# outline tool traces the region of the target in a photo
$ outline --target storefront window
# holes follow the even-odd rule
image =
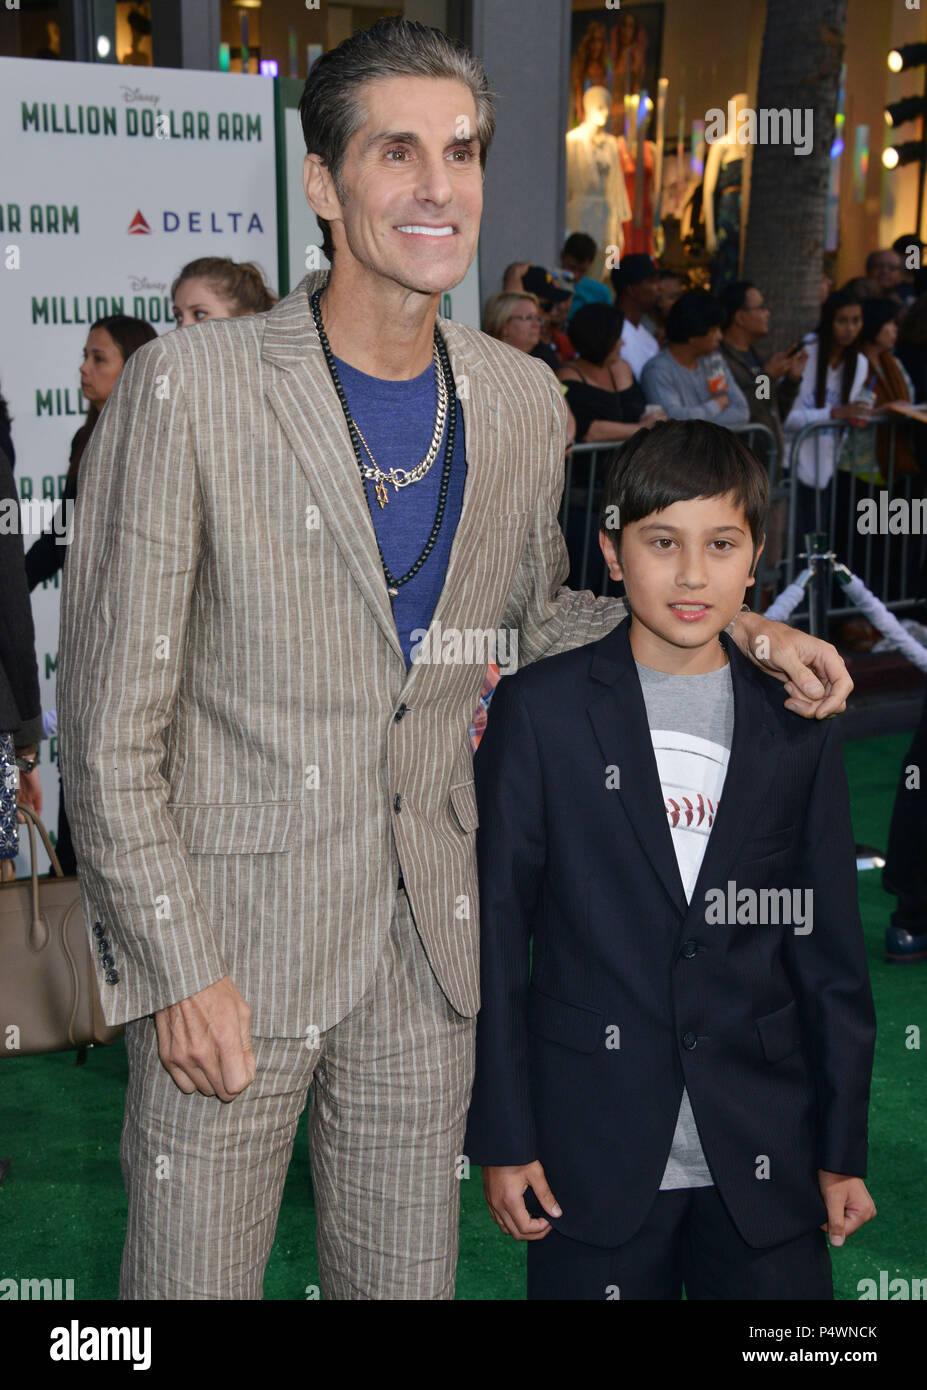
[[[369,27],[382,17],[403,14],[403,5],[379,6],[319,3],[318,8],[309,8],[300,0],[271,0],[270,4],[255,0],[221,0],[221,40],[228,53],[228,71],[238,73],[245,71],[256,74],[261,71],[261,63],[275,63],[278,75],[304,78],[312,61],[322,52],[334,47],[357,29]]]
[[[58,60],[62,56],[62,17],[58,11],[69,7],[67,0],[60,3],[38,3],[12,10],[5,7],[0,8],[0,56]]]

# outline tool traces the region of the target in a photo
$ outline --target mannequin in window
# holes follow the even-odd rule
[[[741,254],[742,213],[746,209],[749,189],[749,167],[748,156],[751,146],[738,143],[737,136],[741,114],[748,106],[748,94],[740,93],[731,98],[735,108],[735,122],[728,120],[724,136],[708,145],[703,187],[703,207],[706,236],[706,248],[710,255],[711,292],[717,295],[724,286],[738,280]],[[730,101],[726,109],[730,113]]]
[[[605,265],[606,250],[611,245],[621,248],[623,244],[622,224],[631,217],[623,173],[618,141],[604,129],[609,117],[610,95],[605,87],[590,87],[583,95],[584,123],[567,133],[567,200],[566,217],[568,230],[586,232],[596,242],[597,252],[589,273],[593,278],[601,278]]]

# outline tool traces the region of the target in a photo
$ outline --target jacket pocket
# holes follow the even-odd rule
[[[782,1060],[796,1050],[801,1045],[801,1030],[796,1000],[792,1000],[782,1008],[755,1021],[763,1053],[769,1063],[774,1063]]]
[[[227,854],[282,853],[292,848],[297,840],[300,816],[300,802],[276,801],[260,803],[168,803],[168,807],[187,850],[194,854]]]
[[[546,995],[531,987],[528,996],[528,1030],[549,1040],[583,1053],[590,1053],[595,1050],[602,1038],[604,1016],[602,1012],[583,1006],[566,1003]]]
[[[471,780],[450,787],[449,792],[450,805],[455,819],[462,830],[470,833],[478,828],[479,822],[475,790],[475,782]]]
[[[744,844],[739,857],[745,862],[758,862],[788,850],[793,850],[798,844],[798,828],[793,826],[785,828],[767,835],[750,840]]]

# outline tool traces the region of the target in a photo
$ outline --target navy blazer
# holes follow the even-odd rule
[[[784,709],[782,685],[753,666],[724,632],[734,695],[734,738],[717,812],[690,905],[686,905],[626,621],[600,641],[533,664],[498,683],[476,760],[481,918],[481,1010],[478,1017],[476,1073],[464,1150],[472,1162],[504,1166],[540,1160],[564,1215],[552,1223],[564,1235],[599,1246],[619,1246],[639,1229],[660,1187],[685,1083],[712,1178],[743,1239],[754,1248],[778,1244],[816,1227],[827,1218],[816,1174],[819,1168],[864,1177],[875,1022],[858,906],[854,842],[838,721],[808,721]],[[793,926],[706,923],[706,892],[741,888],[811,889],[812,931],[796,935]],[[528,1193],[529,1211],[544,1215]]]

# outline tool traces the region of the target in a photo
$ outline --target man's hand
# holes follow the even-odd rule
[[[792,363],[792,359],[783,351],[773,354],[762,367],[762,372],[774,380],[778,379],[785,375]]]
[[[228,975],[216,982],[193,995],[155,1013],[160,1059],[177,1086],[186,1094],[216,1095],[221,1101],[230,1102],[253,1081],[256,1069],[250,1038],[251,1010]]]
[[[819,1187],[827,1207],[828,1219],[821,1227],[827,1234],[831,1245],[837,1247],[843,1245],[845,1239],[877,1214],[877,1209],[862,1179],[824,1170],[818,1170]]]
[[[835,646],[782,623],[767,620],[758,614],[743,611],[737,615],[733,635],[740,649],[758,666],[784,683],[789,698],[784,702],[787,709],[806,718],[822,719],[845,711],[847,699],[853,688],[853,683]]]
[[[789,378],[794,381],[798,381],[802,378],[808,359],[808,350],[804,347],[790,359],[790,364],[787,374]]]
[[[493,1218],[502,1231],[511,1235],[517,1240],[538,1240],[544,1238],[552,1228],[546,1220],[529,1216],[524,1200],[524,1192],[531,1187],[543,1208],[555,1217],[561,1217],[562,1213],[548,1185],[541,1162],[534,1161],[530,1164],[519,1166],[483,1166],[482,1173],[484,1195]]]

